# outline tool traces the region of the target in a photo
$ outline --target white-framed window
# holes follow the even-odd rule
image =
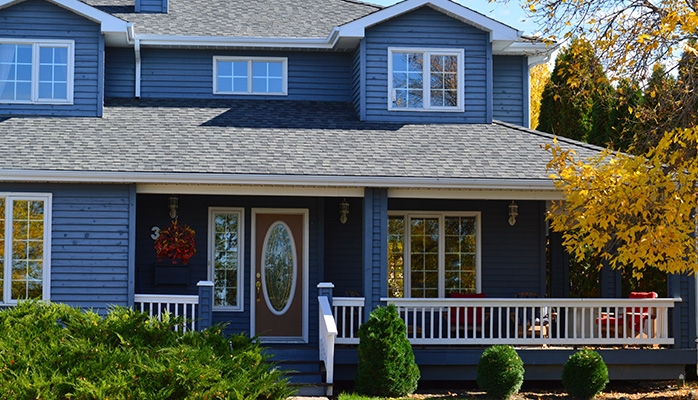
[[[243,307],[243,248],[243,242],[244,210],[240,208],[209,208],[209,235],[208,246],[209,250],[208,263],[209,269],[208,274],[210,279],[214,284],[214,308],[219,310],[242,311]]]
[[[403,48],[388,48],[388,110],[425,111],[463,111],[464,83],[463,85],[464,68],[463,64],[464,54],[463,49],[425,49]]]
[[[12,39],[0,39],[0,103],[34,103],[57,104],[72,104],[73,100],[74,72],[74,41],[46,40],[36,41]]]
[[[388,297],[423,298],[443,298],[454,292],[465,293],[480,293],[480,212],[390,212],[388,218]]]
[[[4,304],[13,304],[22,299],[31,299],[50,300],[50,270],[51,194],[0,193],[0,290],[2,294],[0,298]]]
[[[240,57],[214,56],[213,61],[214,94],[240,94],[287,95],[287,58],[253,57]]]

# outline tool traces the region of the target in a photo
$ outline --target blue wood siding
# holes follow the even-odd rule
[[[212,98],[272,99],[285,100],[352,101],[351,53],[341,53],[319,52],[314,53],[286,52],[233,51],[155,49],[142,49],[142,78],[141,93],[144,98]],[[272,57],[288,57],[288,96],[213,95],[213,55],[219,56]],[[112,88],[112,92],[121,92],[128,89],[118,89]]]
[[[116,48],[110,47],[106,49],[105,60],[105,93],[106,97],[135,97],[135,59],[134,50],[130,48]]]
[[[135,0],[135,11],[141,13],[168,13],[168,0]]]
[[[165,229],[170,223],[168,204],[168,195],[155,195],[139,194],[137,198],[136,247],[136,293],[171,294],[189,294],[194,295],[198,293],[197,282],[203,280],[209,280],[207,273],[208,207],[225,207],[244,208],[244,278],[240,284],[243,291],[243,312],[213,311],[213,323],[228,323],[227,332],[250,332],[251,233],[252,219],[251,208],[303,208],[309,210],[309,300],[309,334],[311,343],[317,343],[318,321],[317,284],[322,278],[320,267],[323,263],[321,259],[322,251],[319,244],[323,241],[319,236],[321,229],[320,201],[314,198],[288,197],[214,196],[179,196],[178,221],[195,229],[197,240],[197,252],[189,263],[189,282],[185,285],[153,285],[153,265],[156,260],[153,248],[153,240],[150,236],[152,226],[158,226]]]
[[[408,122],[484,123],[491,122],[491,97],[488,93],[488,82],[491,78],[491,65],[489,35],[485,32],[447,16],[428,7],[424,7],[382,23],[367,30],[365,39],[366,45],[366,119],[377,121]],[[464,85],[465,89],[464,112],[424,112],[388,111],[388,47],[443,48],[464,49]]]
[[[516,224],[512,227],[508,222],[508,206],[511,201],[474,201],[390,199],[389,210],[417,211],[440,211],[481,212],[481,243],[482,291],[489,297],[513,298],[516,293],[523,291],[530,291],[545,295],[545,248],[546,238],[544,226],[544,202],[536,201],[517,201],[519,212]]]
[[[364,59],[362,56],[362,50],[366,41],[362,41],[360,46],[356,49],[352,55],[351,63],[352,85],[352,101],[357,112],[361,116],[362,112],[364,109],[363,100],[365,97],[364,90],[365,86],[364,71]]]
[[[695,309],[696,305],[695,300],[695,277],[686,275],[670,274],[667,278],[668,288],[667,293],[669,297],[680,297],[682,301],[675,304],[675,308],[672,311],[672,320],[670,326],[670,334],[673,334],[675,338],[675,347],[685,349],[696,349],[696,330]]]
[[[352,295],[354,292],[363,295],[362,276],[363,272],[362,261],[363,198],[346,198],[350,212],[346,223],[342,225],[339,219],[339,205],[343,198],[331,198],[325,200],[325,217],[324,222],[325,238],[324,255],[325,263],[324,280],[335,284],[334,295],[339,297]]]
[[[515,124],[521,126],[525,126],[526,116],[528,100],[526,95],[528,83],[527,74],[528,69],[526,57],[520,56],[493,56],[493,118],[499,120]]]
[[[100,116],[102,103],[101,90],[103,83],[99,68],[104,49],[101,39],[100,26],[95,23],[62,8],[41,0],[28,0],[0,10],[0,37],[7,38],[75,40],[74,101],[72,105],[18,104],[0,104],[0,114],[23,115]]]
[[[387,189],[377,188],[366,188],[364,197],[363,218],[363,293],[365,300],[364,318],[368,319],[370,312],[380,304],[380,298],[387,296],[387,232],[388,224],[387,220],[388,202],[388,196]]]
[[[0,191],[15,192],[52,193],[51,294],[51,300],[103,312],[113,305],[128,306],[130,301],[128,297],[130,272],[129,265],[130,193],[131,187],[126,185],[9,185],[0,185]]]

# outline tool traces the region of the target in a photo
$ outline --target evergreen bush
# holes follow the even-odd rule
[[[355,388],[358,393],[370,396],[393,397],[402,397],[413,393],[416,389],[420,376],[420,372],[414,360],[413,350],[406,336],[406,327],[393,304],[386,307],[379,307],[372,312],[368,321],[359,328],[358,364],[355,382]]]
[[[478,363],[477,370],[477,385],[491,397],[497,399],[507,399],[520,390],[524,379],[524,368],[522,360],[512,346],[504,345],[495,345],[486,349],[483,353]]]
[[[61,400],[68,399],[230,399],[285,399],[294,392],[252,339],[241,335],[225,336],[220,325],[201,332],[180,333],[172,329],[183,320],[176,318],[165,318],[161,321],[130,309],[116,308],[103,317],[93,312],[84,312],[66,305],[27,301],[0,312],[0,398]]]
[[[595,351],[588,349],[584,349],[573,354],[563,366],[562,380],[562,384],[564,388],[571,397],[582,399],[590,399],[602,392],[608,382],[608,372],[606,364],[600,355]]]

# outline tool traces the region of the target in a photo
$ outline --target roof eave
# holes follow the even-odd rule
[[[556,189],[551,179],[444,178],[415,177],[351,176],[293,175],[235,174],[130,172],[84,171],[31,170],[0,170],[0,181],[9,182],[75,183],[168,184],[234,185],[312,186],[335,187],[373,187],[396,188],[438,189],[520,190],[547,191]]]

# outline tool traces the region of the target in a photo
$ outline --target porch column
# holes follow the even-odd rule
[[[365,299],[364,320],[368,320],[371,311],[379,305],[381,297],[387,297],[387,233],[388,223],[387,218],[388,204],[388,191],[384,188],[365,188],[363,211],[363,293]]]
[[[549,233],[550,270],[550,298],[565,298],[569,297],[569,256],[562,244],[562,234],[551,230]]]
[[[600,272],[599,281],[599,297],[604,298],[616,298],[621,297],[622,292],[621,289],[622,278],[619,270],[613,270],[607,262],[605,262]]]
[[[201,281],[197,283],[199,300],[198,311],[197,330],[200,331],[211,327],[213,323],[212,320],[213,293],[214,283],[210,281]]]

